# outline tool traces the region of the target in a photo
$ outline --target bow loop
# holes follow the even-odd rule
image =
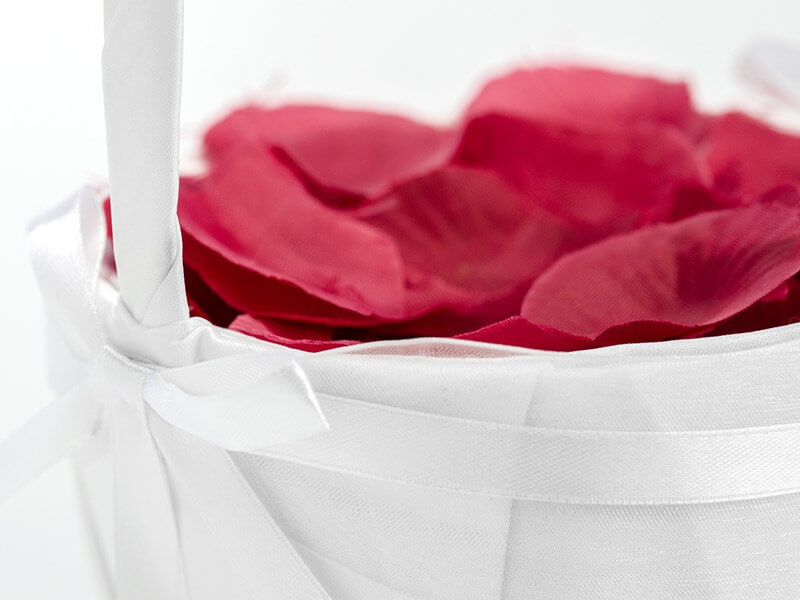
[[[305,374],[295,361],[285,366],[266,372],[255,382],[237,386],[223,392],[191,394],[172,382],[191,375],[191,367],[165,374],[173,381],[164,378],[165,373],[151,372],[145,380],[143,394],[147,403],[162,419],[200,438],[232,451],[255,451],[299,440],[327,430],[328,426]],[[206,365],[225,372],[228,360],[221,359],[222,364]]]
[[[112,285],[100,275],[106,247],[105,224],[98,195],[87,189],[33,226],[29,239],[34,268],[48,311],[81,369],[88,367],[84,380],[69,393],[49,405],[0,446],[0,499],[16,490],[60,458],[81,448],[102,428],[110,428],[115,462],[115,588],[118,598],[184,598],[188,595],[173,499],[163,453],[153,433],[153,413],[173,427],[216,446],[216,450],[253,451],[298,440],[329,428],[307,377],[295,359],[299,353],[283,348],[272,348],[194,318],[147,328],[130,314]]]
[[[49,312],[75,356],[91,366],[87,378],[101,381],[106,389],[116,390],[129,404],[146,405],[168,423],[195,436],[229,450],[252,451],[294,441],[325,431],[329,427],[302,367],[296,361],[300,353],[286,348],[271,348],[241,335],[218,329],[203,319],[192,318],[156,327],[145,327],[129,313],[115,289],[101,277],[102,259],[106,251],[105,221],[98,194],[87,188],[34,225],[28,237],[35,271]]]

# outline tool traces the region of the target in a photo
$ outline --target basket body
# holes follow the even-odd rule
[[[173,353],[162,375],[188,393],[232,393],[262,379],[287,360],[302,367],[327,427],[255,448],[237,449],[182,421],[146,394],[140,406],[126,398],[125,376],[110,369],[94,393],[106,416],[78,463],[104,538],[104,557],[119,597],[167,598],[177,589],[188,598],[454,599],[700,598],[790,598],[800,593],[800,529],[798,360],[800,329],[794,326],[750,334],[560,354],[445,340],[369,343],[353,349],[310,354],[275,347],[198,321],[196,330],[214,335],[193,349],[191,362]],[[115,304],[98,299],[98,311],[106,322],[115,319]],[[270,391],[257,399],[266,406],[281,400]],[[57,307],[64,294],[48,298]]]
[[[800,325],[736,336],[625,346],[565,354],[438,339],[375,343],[314,354],[278,347],[188,317],[176,210],[182,28],[180,0],[108,0],[103,67],[117,276],[104,269],[106,226],[98,195],[85,191],[38,223],[31,233],[34,266],[51,317],[65,350],[52,364],[61,398],[0,449],[0,497],[65,452],[74,452],[110,594],[118,600],[256,599],[285,600],[564,600],[637,598],[642,600],[779,599],[800,597]]]
[[[150,413],[151,430],[166,468],[180,540],[181,559],[190,598],[304,598],[311,578],[333,599],[555,599],[636,597],[649,599],[788,598],[800,593],[800,494],[794,493],[730,500],[681,499],[638,502],[633,498],[592,501],[593,484],[583,464],[567,464],[552,455],[529,455],[522,440],[492,448],[496,436],[477,433],[470,447],[451,439],[430,440],[427,434],[446,436],[466,423],[515,426],[495,430],[510,439],[528,427],[632,433],[714,431],[778,423],[796,417],[797,404],[784,390],[795,389],[798,382],[760,383],[752,356],[730,357],[730,369],[703,374],[704,357],[668,357],[664,363],[641,369],[623,356],[612,357],[615,367],[560,367],[531,378],[544,358],[435,358],[423,355],[431,349],[423,345],[407,349],[420,355],[313,357],[307,369],[331,423],[331,432],[262,453],[228,452],[181,431]],[[528,471],[541,473],[549,461],[555,470],[544,477],[587,478],[580,498],[556,500],[517,498]],[[703,468],[666,453],[659,462],[645,465],[673,479],[677,489]],[[621,488],[637,484],[626,479],[642,477],[642,457],[633,450],[628,462],[613,473]],[[460,482],[497,482],[508,482],[507,490],[446,489]],[[409,433],[403,420],[409,417],[439,421],[432,432]],[[296,586],[273,573],[296,561],[301,565]],[[335,415],[338,410],[360,420],[340,433]],[[123,489],[143,485],[120,472],[113,477]],[[482,470],[507,469],[497,478]],[[117,514],[116,524],[123,526],[128,514]],[[386,429],[372,412],[384,413]],[[737,452],[728,456],[731,463],[744,458]],[[107,497],[112,480],[101,480]],[[447,352],[460,353],[465,349],[442,346]],[[609,490],[599,482],[599,497]],[[437,450],[449,456],[425,455]]]

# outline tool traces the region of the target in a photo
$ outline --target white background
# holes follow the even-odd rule
[[[452,115],[486,75],[510,65],[552,59],[588,60],[690,79],[700,104],[711,109],[742,103],[761,111],[766,105],[739,85],[733,67],[739,53],[754,41],[768,36],[800,44],[800,3],[795,0],[762,0],[755,2],[684,0],[560,0],[551,3],[538,0],[405,0],[391,3],[380,0],[294,0],[279,3],[266,0],[187,0],[183,119],[188,138],[230,103],[247,98],[322,97],[362,105],[387,107],[438,120]],[[86,182],[102,179],[105,169],[103,120],[99,62],[102,40],[102,3],[83,0],[2,0],[0,7],[0,309],[1,440],[49,400],[42,365],[41,307],[25,254],[24,229],[29,218]],[[0,507],[0,599],[100,598],[89,562],[67,463],[59,465]]]

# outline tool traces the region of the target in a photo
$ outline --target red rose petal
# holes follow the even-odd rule
[[[589,338],[578,336],[562,331],[537,324],[519,316],[514,316],[471,332],[459,334],[453,337],[459,339],[515,346],[535,349],[555,351],[570,351],[586,349],[593,347],[593,342]]]
[[[785,188],[774,192],[755,205],[698,215],[675,223],[659,225],[609,239],[567,255],[533,283],[522,305],[521,315],[538,324],[593,338],[615,326],[635,321],[660,321],[686,327],[700,326],[719,322],[748,307],[800,270],[800,193],[795,189]]]
[[[740,206],[746,204],[741,197],[726,195],[713,187],[699,184],[678,185],[674,191],[672,209],[666,221],[676,221],[688,217],[707,212]]]
[[[238,312],[221,299],[191,267],[184,265],[184,274],[187,298],[191,316],[201,317],[219,326],[227,327],[236,317]]]
[[[250,106],[235,111],[211,128],[206,134],[205,143],[210,156],[215,159],[234,148],[244,145],[253,145],[276,149],[314,191],[327,200],[348,203],[381,196],[394,184],[436,169],[450,159],[457,141],[456,132],[422,124],[400,116],[319,106],[291,105],[273,109]]]
[[[627,127],[634,124],[649,123],[672,125],[694,134],[702,128],[704,119],[693,108],[687,87],[682,83],[668,82],[650,77],[631,75],[584,67],[542,67],[531,69],[521,69],[491,81],[484,86],[468,109],[467,114],[472,117],[493,113],[516,116],[537,121],[587,128]]]
[[[191,270],[195,270],[209,289],[226,303],[240,311],[249,310],[251,314],[332,326],[350,326],[370,324],[382,321],[378,317],[364,315],[338,307],[315,297],[294,284],[275,278],[266,277],[258,271],[228,260],[214,250],[198,242],[184,228],[183,235],[184,264]]]
[[[736,193],[752,198],[780,184],[800,184],[800,136],[792,135],[778,131],[763,123],[740,113],[731,113],[718,118],[714,123],[709,136],[708,162],[714,175],[716,187],[727,193]]]
[[[460,163],[491,168],[503,176],[531,203],[602,235],[629,230],[669,218],[674,209],[676,188],[700,184],[703,178],[695,151],[686,138],[676,132],[659,127],[639,126],[624,130],[589,132],[531,122],[505,116],[490,115],[472,120],[466,130],[456,158]]]
[[[248,313],[268,312],[272,301],[283,302],[278,293],[275,297],[264,297],[235,278],[226,282],[227,272],[208,268],[205,260],[198,260],[191,254],[201,245],[251,274],[255,273],[264,279],[291,284],[314,298],[362,315],[378,315],[393,318],[403,315],[404,304],[402,264],[395,244],[388,236],[342,213],[323,206],[311,196],[286,168],[266,152],[249,150],[231,154],[215,165],[205,178],[182,182],[179,216],[182,228],[198,245],[186,244],[185,259],[220,296],[237,309]]]
[[[751,306],[717,325],[712,331],[712,335],[717,335],[748,332],[786,325],[800,321],[800,283],[796,278],[792,278]]]
[[[359,342],[348,340],[334,340],[326,336],[332,332],[321,329],[317,329],[255,318],[249,315],[239,315],[230,326],[230,329],[270,342],[306,351],[314,352],[351,345]]]
[[[691,326],[654,320],[647,320],[643,321],[633,321],[613,326],[603,332],[594,339],[592,347],[602,347],[622,344],[652,342],[700,337],[713,329],[713,325]]]
[[[793,287],[797,283],[793,280],[789,280],[782,283],[773,290],[769,292],[758,301],[768,303],[786,301],[791,295]]]
[[[408,317],[414,317],[444,307],[453,307],[462,311],[483,314],[484,321],[504,317],[515,312],[529,283],[568,249],[576,247],[580,242],[574,230],[561,221],[543,211],[526,207],[515,193],[493,173],[460,167],[450,167],[399,186],[388,196],[373,206],[361,217],[364,221],[389,235],[397,244],[408,269]]]

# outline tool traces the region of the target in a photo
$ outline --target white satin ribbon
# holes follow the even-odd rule
[[[327,434],[257,452],[263,456],[399,484],[514,499],[576,504],[630,505],[715,503],[796,493],[800,490],[800,424],[704,431],[599,431],[503,424],[430,414],[321,394],[319,400],[332,427]]]
[[[796,423],[703,431],[604,431],[559,429],[525,424],[511,425],[433,414],[329,395],[321,382],[332,372],[345,373],[359,363],[359,357],[333,353],[303,358],[303,369],[294,361],[301,355],[286,348],[274,348],[215,328],[198,318],[154,329],[139,327],[119,304],[104,312],[110,345],[100,353],[103,372],[118,386],[128,378],[127,398],[142,398],[148,408],[175,427],[224,449],[248,452],[389,481],[520,499],[581,503],[630,504],[715,502],[792,493],[800,490],[800,426]],[[84,239],[82,252],[66,251],[79,266],[64,272],[63,253],[35,260],[48,298],[58,300],[51,310],[76,337],[75,348],[91,346],[92,335],[77,335],[99,321],[86,295],[91,286],[81,282],[80,273],[96,273],[98,252],[96,234],[101,222],[94,201],[86,199],[59,221],[62,232],[51,231],[53,224],[38,226],[31,239],[44,232],[65,247]],[[696,368],[715,380],[732,376],[724,340],[703,340],[707,353],[691,352],[700,342],[688,342],[682,346]],[[548,367],[547,376],[556,376],[569,360],[587,362],[590,356],[540,354],[506,358],[528,374]],[[789,363],[800,350],[796,329],[784,329],[792,340],[748,349],[747,336],[739,337],[744,361],[770,361],[764,354],[773,351]],[[371,368],[352,371],[354,379],[369,377],[377,381],[394,368],[391,357],[362,357]],[[437,388],[431,378],[448,377],[445,364],[438,370],[419,370],[416,380],[405,383],[421,396]],[[488,359],[470,369],[484,369],[487,390],[499,366]],[[760,383],[748,375],[748,394],[770,389],[771,375]],[[605,359],[610,370],[622,358],[595,352],[597,370]],[[642,378],[655,368],[653,360],[640,358]],[[162,368],[151,368],[130,357],[148,357]],[[304,370],[316,378],[317,395],[312,391]],[[769,342],[781,332],[763,332],[758,336]],[[333,425],[325,435],[313,435],[328,429],[319,404]],[[86,431],[93,427],[94,414],[86,414]],[[383,343],[386,353],[403,344]],[[627,360],[637,365],[635,347]],[[668,370],[661,385],[671,385]]]
[[[540,427],[513,419],[504,422],[467,414],[435,415],[421,402],[466,367],[480,387],[457,386],[464,409],[488,399],[499,409],[511,410],[497,378],[513,379],[517,395],[536,392],[541,377],[570,378],[569,364],[590,364],[599,382],[629,362],[633,370],[626,377],[649,381],[651,385],[673,386],[676,372],[690,368],[712,380],[727,380],[731,386],[745,376],[743,393],[761,395],[775,390],[772,379],[800,356],[800,337],[796,326],[749,336],[686,342],[654,357],[647,348],[569,355],[547,353],[465,362],[402,355],[408,343],[375,343],[367,349],[385,356],[365,356],[325,353],[296,362],[304,354],[251,340],[196,319],[150,328],[139,325],[97,276],[104,251],[104,224],[95,195],[86,191],[35,227],[30,237],[35,269],[52,316],[87,372],[83,383],[47,409],[0,447],[0,495],[6,494],[103,427],[110,426],[116,464],[116,593],[121,600],[183,598],[186,590],[170,482],[178,478],[211,524],[226,524],[214,533],[222,545],[246,548],[248,562],[238,575],[257,598],[259,589],[288,590],[284,597],[327,600],[325,593],[237,469],[228,451],[238,451],[399,484],[518,499],[589,504],[688,504],[780,495],[800,491],[800,426],[796,423],[703,431],[612,431]],[[335,380],[371,382],[360,401],[328,393]],[[416,399],[410,407],[382,405],[377,396],[386,386],[406,385],[403,396]],[[752,360],[764,366],[764,374],[738,375],[734,366]],[[394,371],[414,366],[413,379],[391,382]],[[787,403],[795,402],[787,378],[778,390]],[[205,465],[215,465],[213,481],[205,476]]]
[[[182,264],[181,237],[177,218],[179,133],[182,64],[183,0],[105,0],[105,40],[102,59],[103,86],[112,213],[116,233],[115,246],[121,298],[137,322],[150,326],[159,326],[188,319]]]
[[[57,401],[50,404],[32,419],[0,444],[0,502],[59,460],[83,447],[91,438],[102,424],[104,407],[98,404],[93,380],[88,378]]]
[[[105,250],[104,221],[96,196],[91,190],[82,190],[74,200],[57,212],[55,218],[36,225],[28,236],[33,263],[48,309],[76,355],[86,364],[92,378],[99,379],[114,388],[133,404],[143,402],[164,420],[189,433],[230,450],[256,450],[301,439],[327,430],[327,424],[304,372],[294,360],[299,353],[281,348],[271,350],[236,339],[228,339],[203,319],[194,318],[164,326],[148,328],[138,324],[114,295],[104,297],[98,285],[100,262]],[[98,302],[107,305],[103,311],[98,308]]]
[[[110,426],[114,445],[116,509],[116,592],[118,598],[179,599],[186,596],[179,538],[164,457],[151,431],[153,415],[186,434],[206,441],[218,452],[261,449],[298,440],[327,430],[327,424],[304,372],[294,360],[296,353],[281,349],[256,351],[246,340],[225,335],[200,318],[149,329],[137,323],[118,299],[100,284],[99,271],[105,248],[105,224],[96,194],[86,189],[32,228],[29,239],[35,272],[45,297],[48,311],[87,373],[82,383],[53,403],[0,446],[0,500],[66,454],[77,449],[102,427]],[[308,573],[296,573],[297,558],[287,542],[277,539],[289,566],[283,565],[276,577],[309,578]]]

